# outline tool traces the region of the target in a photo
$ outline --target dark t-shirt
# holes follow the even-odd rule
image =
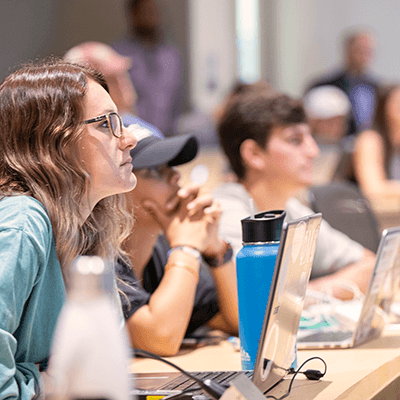
[[[159,236],[151,258],[144,271],[142,285],[137,280],[132,269],[127,265],[121,261],[116,265],[116,271],[118,276],[123,282],[119,281],[118,286],[121,291],[121,299],[124,316],[127,320],[142,306],[149,303],[150,298],[159,285],[164,274],[164,268],[167,263],[169,246],[164,236]],[[198,328],[208,322],[219,310],[216,291],[213,280],[206,265],[202,264],[199,273],[199,281],[197,287],[192,315],[185,335],[193,333]]]

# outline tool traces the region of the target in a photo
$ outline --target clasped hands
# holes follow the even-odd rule
[[[171,247],[179,245],[188,245],[208,254],[215,254],[220,250],[223,243],[218,236],[219,221],[222,213],[219,203],[214,201],[210,193],[201,193],[199,185],[191,183],[179,189],[176,196],[161,207],[155,202],[148,200],[143,201],[142,205],[151,215],[159,225],[167,239]]]

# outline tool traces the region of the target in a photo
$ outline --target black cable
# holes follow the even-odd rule
[[[198,378],[186,371],[181,368],[175,364],[153,353],[140,349],[135,349],[134,353],[158,360],[163,362],[167,364],[176,369],[188,377],[193,380],[208,394],[215,399],[219,399],[223,394],[227,388],[226,387],[215,382],[210,379],[203,380]]]
[[[304,361],[296,371],[293,368],[289,369],[289,373],[293,373],[287,392],[282,396],[278,398],[272,395],[266,396],[267,399],[277,400],[281,400],[285,398],[290,394],[295,377],[300,373],[304,374],[309,380],[319,380],[327,373],[327,365],[324,359],[318,356],[314,356]],[[219,399],[228,388],[215,382],[210,379],[203,380],[198,378],[171,362],[153,353],[139,349],[135,349],[133,353],[161,361],[176,369],[189,378],[193,380],[208,394],[214,399]],[[315,359],[317,359],[323,362],[324,366],[324,372],[309,369],[303,372],[301,370],[306,364]],[[183,395],[186,391],[182,391]]]
[[[318,380],[320,379],[326,374],[327,370],[327,365],[325,361],[325,360],[318,356],[314,356],[304,361],[300,366],[294,373],[292,378],[291,379],[288,390],[285,394],[278,398],[272,395],[266,396],[267,399],[277,400],[281,400],[285,398],[290,394],[295,377],[300,373],[304,374],[307,378],[307,379],[314,380]],[[324,372],[322,372],[318,370],[310,370],[310,369],[303,372],[299,370],[307,363],[314,359],[318,359],[323,362],[324,366]],[[294,371],[293,369],[292,372]]]
[[[301,373],[305,375],[309,380],[318,380],[322,378],[326,374],[327,370],[327,365],[325,361],[325,360],[318,356],[314,356],[304,361],[300,367],[298,368],[297,373]],[[301,368],[307,363],[313,359],[317,359],[321,361],[324,365],[324,372],[322,372],[318,370],[313,370],[309,369],[305,371],[300,371]]]

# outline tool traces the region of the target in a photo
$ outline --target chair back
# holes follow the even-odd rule
[[[317,186],[312,186],[309,190],[309,195],[310,205],[314,212],[318,212],[322,213],[324,219],[334,228],[342,232],[376,254],[381,236],[377,219],[368,201],[355,184],[344,181],[336,181],[328,184]]]

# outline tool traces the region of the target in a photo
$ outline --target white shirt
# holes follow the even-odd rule
[[[314,260],[311,278],[315,278],[333,273],[347,266],[360,260],[364,255],[364,247],[351,239],[346,235],[331,227],[326,220],[322,220]],[[221,186],[214,191],[214,199],[220,202],[223,212],[220,220],[219,235],[231,244],[234,251],[235,258],[242,246],[242,235],[241,220],[250,216],[252,212],[250,205],[250,196],[242,184],[234,183],[228,183]],[[287,214],[285,219],[289,221],[314,213],[311,209],[305,206],[297,199],[291,198],[286,204],[285,209]],[[254,210],[255,214],[260,210]]]

